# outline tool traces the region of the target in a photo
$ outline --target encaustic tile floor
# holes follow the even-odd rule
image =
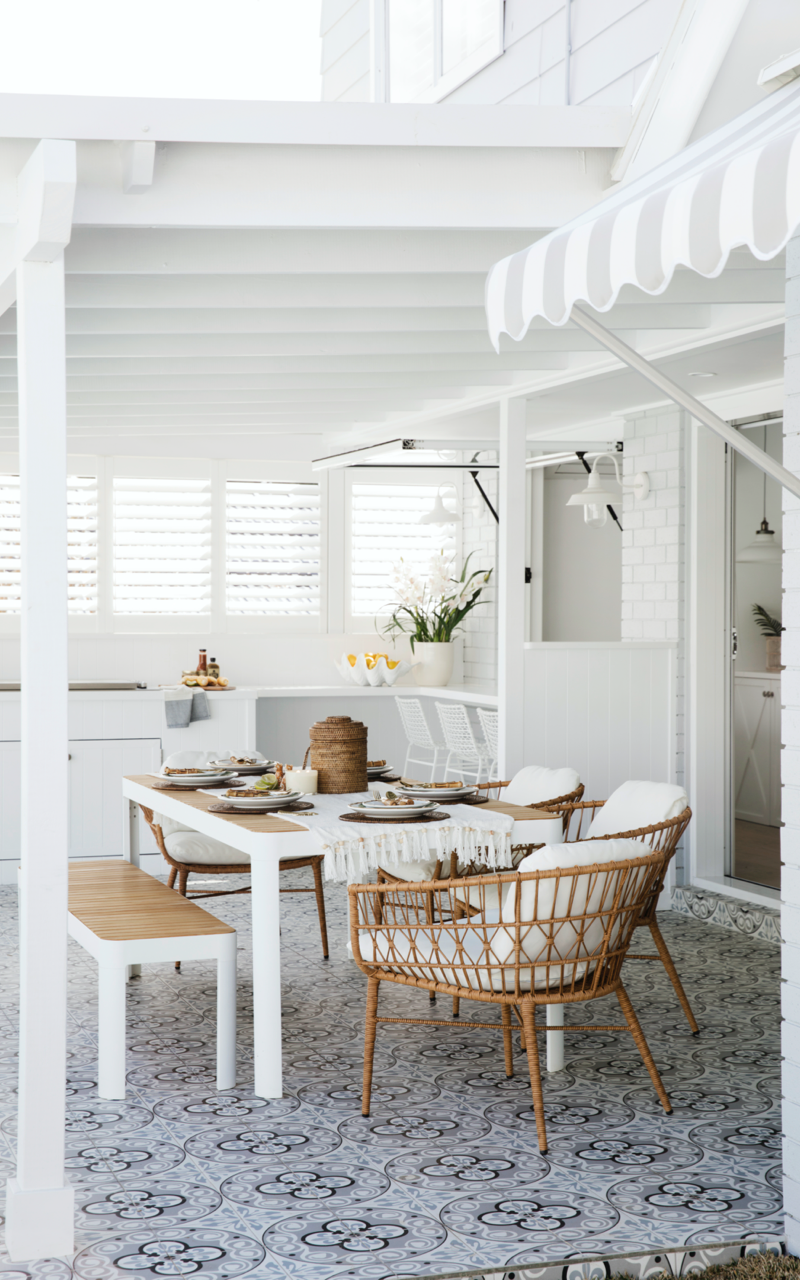
[[[61,1280],[110,1280],[117,1276],[271,1277],[275,1280],[358,1280],[451,1275],[544,1276],[549,1262],[675,1250],[698,1259],[700,1246],[740,1240],[775,1241],[782,1237],[779,1078],[779,949],[670,912],[661,921],[703,1030],[693,1039],[661,965],[629,961],[625,979],[674,1105],[673,1116],[664,1116],[630,1036],[616,1032],[575,1033],[566,1037],[566,1069],[545,1078],[550,1151],[539,1155],[525,1059],[515,1033],[515,1078],[506,1079],[498,1031],[397,1025],[379,1026],[372,1116],[360,1117],[365,979],[347,954],[347,894],[341,886],[326,887],[332,958],[322,961],[313,895],[283,896],[282,963],[285,1097],[269,1102],[253,1096],[249,897],[221,898],[207,905],[239,929],[239,1080],[236,1090],[215,1093],[215,982],[212,968],[202,963],[152,966],[128,985],[128,1091],[124,1103],[99,1100],[96,1087],[96,974],[93,960],[70,942],[67,1166],[77,1197],[75,1258],[21,1266],[0,1255],[0,1272]],[[12,1171],[16,1120],[16,891],[3,889],[0,923],[4,929],[0,1085],[3,1179]],[[402,1016],[430,1016],[426,994],[384,984],[381,1011]],[[574,1021],[617,1022],[614,999],[584,1006]],[[609,1274],[588,1264],[551,1271],[554,1276]],[[469,1016],[497,1024],[497,1010],[473,1005]],[[449,1020],[450,1000],[439,997],[435,1015]]]

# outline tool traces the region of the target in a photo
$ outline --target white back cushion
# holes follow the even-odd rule
[[[217,758],[217,752],[201,751],[180,751],[171,754],[164,760],[163,766],[174,768],[203,768]]]
[[[153,813],[153,822],[161,827],[164,838],[176,832],[183,831],[193,831],[194,829],[190,827],[164,815]]]
[[[166,836],[164,842],[168,852],[175,861],[184,863],[206,865],[242,865],[250,862],[250,856],[217,840],[188,829],[183,829]]]
[[[572,792],[580,785],[580,778],[577,772],[567,767],[552,769],[536,766],[527,766],[518,772],[501,794],[502,800],[512,804],[527,805],[554,799]]]
[[[615,834],[657,824],[668,819],[679,816],[688,805],[688,796],[683,788],[671,784],[640,781],[627,781],[614,791],[602,808],[598,810],[586,836],[588,838]]]

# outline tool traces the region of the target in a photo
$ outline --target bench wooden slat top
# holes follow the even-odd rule
[[[302,827],[286,819],[281,819],[270,814],[260,815],[242,813],[238,814],[213,814],[225,821],[249,831],[265,834],[283,834],[305,831],[308,827]],[[166,794],[193,809],[208,811],[210,805],[218,801],[218,797],[210,796],[204,791],[166,792],[153,788],[153,776],[129,776],[128,780],[150,789],[152,796],[152,809],[159,813],[159,797]],[[489,800],[487,804],[477,806],[478,811],[484,813],[493,811],[511,816],[516,822],[528,822],[540,820],[552,820],[556,815],[546,811],[508,803],[501,800]],[[439,801],[441,807],[447,812],[447,800],[443,796]],[[298,822],[302,822],[302,816],[298,815]],[[313,801],[312,795],[308,799]]]
[[[186,937],[234,933],[234,929],[148,874],[124,860],[117,859],[69,863],[69,912],[102,941],[119,941],[152,938]]]

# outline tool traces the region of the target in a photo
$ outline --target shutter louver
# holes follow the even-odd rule
[[[113,604],[115,614],[138,615],[204,615],[210,613],[211,585],[211,480],[155,479],[134,479],[116,477],[113,486],[114,534],[114,562]]]
[[[439,489],[439,485],[383,484],[366,484],[354,483],[352,487],[351,513],[352,531],[351,574],[351,609],[353,617],[370,617],[390,614],[396,602],[391,580],[393,566],[401,559],[413,571],[427,579],[431,557],[443,550],[449,558],[455,557],[456,547],[452,526],[420,525],[419,518],[431,509]]]
[[[263,481],[228,480],[226,487],[226,609],[230,615],[299,617],[320,615],[320,497],[318,484]]]
[[[97,518],[98,510],[96,477],[68,476],[67,482],[68,592],[68,610],[70,614],[91,615],[97,612]],[[19,476],[3,474],[0,478],[0,613],[20,614],[20,538],[21,520]]]

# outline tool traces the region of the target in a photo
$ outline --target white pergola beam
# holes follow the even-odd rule
[[[524,682],[524,650],[527,592],[524,584],[526,507],[526,403],[524,399],[505,396],[500,401],[498,505],[499,525],[497,587],[498,609],[498,657],[499,771],[501,777],[509,778],[524,765],[524,703],[521,693]]]
[[[138,139],[133,141],[126,141],[120,144],[120,150],[122,166],[122,188],[125,194],[141,194],[147,191],[153,184],[156,145],[155,141]]]
[[[70,210],[76,183],[75,143],[47,140],[39,144],[20,175],[17,241],[21,253],[16,268],[19,339],[21,546],[21,786],[20,971],[19,1086],[16,1177],[8,1182],[6,1248],[14,1261],[65,1255],[73,1252],[73,1190],[64,1180],[65,1117],[68,805],[68,688],[65,315],[63,250],[71,230]],[[47,742],[47,804],[42,804],[41,781],[42,744]]]

